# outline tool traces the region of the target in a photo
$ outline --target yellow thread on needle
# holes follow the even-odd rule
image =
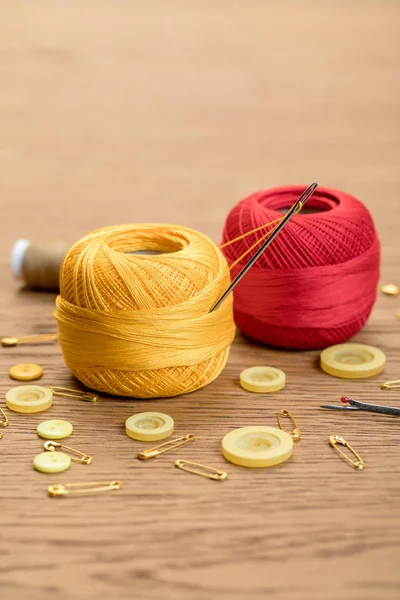
[[[265,224],[247,232],[223,244],[219,246],[220,248],[221,249],[226,247],[244,238],[265,228],[275,223],[280,222],[283,220],[284,216],[281,217]]]

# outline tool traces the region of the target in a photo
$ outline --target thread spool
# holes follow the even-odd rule
[[[110,227],[93,232],[78,242],[67,253],[60,272],[60,294],[57,299],[56,312],[59,339],[66,364],[78,379],[88,387],[109,394],[144,398],[173,396],[199,389],[214,380],[224,367],[235,331],[231,295],[214,313],[207,312],[230,283],[229,269],[223,254],[206,236],[188,228],[171,225],[144,224]],[[138,255],[138,251],[147,253]]]
[[[24,282],[29,287],[33,289],[53,291],[59,291],[59,275],[62,262],[65,255],[68,249],[68,245],[63,242],[42,243],[34,242],[24,239],[20,239],[16,241],[12,250],[11,261],[12,272],[15,278]]]
[[[371,216],[363,203],[346,193],[325,188],[319,188],[307,204],[306,210],[296,215],[261,257],[234,291],[234,315],[236,324],[245,335],[269,345],[292,349],[317,349],[344,342],[360,330],[365,324],[374,304],[379,276],[380,243]],[[304,188],[293,186],[258,192],[239,202],[228,214],[223,231],[223,244],[278,218],[292,205]],[[259,232],[247,236],[222,250],[230,266],[260,238]],[[231,268],[231,276],[235,277],[248,257]]]

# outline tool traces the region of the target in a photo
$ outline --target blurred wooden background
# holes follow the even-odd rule
[[[382,279],[399,284],[400,90],[400,3],[393,1],[190,1],[74,1],[70,2],[3,0],[0,9],[0,200],[1,204],[0,287],[1,336],[54,331],[54,296],[20,291],[10,274],[9,253],[15,238],[64,239],[70,243],[95,228],[116,223],[151,221],[180,223],[199,229],[218,242],[224,218],[231,206],[252,191],[282,184],[318,182],[357,195],[371,210],[382,240]],[[400,378],[399,322],[395,319],[400,300],[380,296],[368,325],[355,339],[378,346],[388,354],[386,373],[368,381],[346,382],[325,376],[318,368],[318,352],[296,354],[268,349],[237,337],[226,369],[215,383],[197,393],[175,399],[150,401],[104,399],[94,406],[59,398],[49,412],[30,417],[9,413],[10,425],[1,441],[0,590],[6,600],[140,599],[335,600],[398,598],[400,589],[399,422],[387,416],[338,414],[318,410],[322,401],[337,401],[343,393],[362,399],[400,406],[398,393],[379,391],[380,381]],[[235,427],[260,423],[274,425],[278,408],[292,409],[304,434],[291,460],[280,468],[253,471],[226,464],[220,453],[221,437]],[[176,420],[176,433],[196,433],[197,441],[178,455],[229,470],[229,479],[221,485],[173,469],[174,454],[144,465],[134,458],[141,445],[125,437],[123,423],[129,415],[146,409],[167,412]],[[91,467],[74,465],[68,473],[52,477],[32,471],[32,458],[42,447],[34,429],[44,418],[68,418],[76,426],[70,444],[94,456]],[[9,366],[22,361],[40,362],[46,370],[43,384],[74,385],[57,346],[9,348],[0,350],[1,396],[13,385],[7,374]],[[249,395],[238,386],[238,373],[247,366],[265,363],[285,369],[288,387],[272,397]],[[49,499],[45,493],[49,482],[95,480],[120,478],[124,487],[118,492],[80,499]],[[366,460],[365,472],[356,472],[335,456],[326,441],[332,432],[347,438]]]

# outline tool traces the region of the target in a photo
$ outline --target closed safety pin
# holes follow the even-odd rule
[[[293,429],[292,433],[289,434],[292,438],[295,441],[299,441],[301,437],[301,433],[299,428],[293,416],[289,411],[285,409],[280,409],[277,416],[279,426],[282,431],[284,431],[284,430],[281,423],[281,417],[289,417],[292,421],[294,425],[294,429]]]
[[[381,384],[381,389],[393,389],[400,388],[400,380],[396,380],[387,382]]]
[[[222,481],[227,479],[228,475],[226,472],[194,462],[190,461],[182,460],[175,460],[175,466],[180,469],[190,473],[202,476],[213,480]],[[195,469],[190,468],[191,466],[198,467],[205,470],[203,471],[195,468]]]
[[[121,483],[118,481],[111,481],[109,482],[104,481],[100,482],[75,483],[67,484],[56,484],[48,487],[48,493],[51,497],[82,494],[94,493],[103,491],[116,490],[121,488]]]
[[[3,417],[3,418],[0,422],[0,426],[3,427],[7,427],[9,423],[8,418],[3,409],[0,406],[0,411]],[[3,434],[1,431],[0,434],[0,440],[3,436]]]
[[[361,470],[364,468],[364,462],[357,452],[339,435],[331,435],[329,438],[329,443],[341,456],[344,459],[348,462],[355,468]],[[341,450],[338,446],[339,444],[349,449],[356,458],[358,460],[354,461]]]
[[[42,334],[40,335],[35,335],[15,337],[5,337],[1,338],[1,345],[4,347],[11,347],[23,344],[46,342],[54,341],[58,339],[58,334]]]
[[[71,460],[73,460],[82,464],[91,464],[92,457],[88,456],[88,455],[77,450],[55,441],[49,440],[44,443],[44,449],[51,452],[59,450],[68,450],[70,454],[74,454],[80,457],[79,459],[75,456],[71,456]]]
[[[174,439],[159,445],[149,449],[147,449],[137,454],[137,458],[141,460],[146,460],[157,456],[163,453],[174,449],[195,439],[195,436],[192,434],[186,434],[185,436],[178,438]]]
[[[49,387],[53,394],[58,396],[69,397],[86,401],[91,402],[97,402],[99,398],[99,395],[89,392],[84,392],[77,390],[56,386],[52,387]]]
[[[343,404],[348,404],[348,406],[334,405],[321,405],[321,408],[328,409],[332,409],[350,411],[362,410],[370,412],[392,415],[396,416],[400,416],[400,408],[391,407],[387,406],[366,403],[351,399],[347,397],[342,397],[341,400]]]

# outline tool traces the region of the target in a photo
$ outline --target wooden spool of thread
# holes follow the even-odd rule
[[[199,389],[214,380],[224,368],[235,332],[231,295],[211,314],[210,309],[230,284],[230,277],[228,265],[221,251],[209,238],[191,229],[174,225],[141,224],[110,227],[93,232],[70,248],[62,265],[60,276],[60,295],[57,299],[56,318],[58,325],[58,335],[66,364],[77,378],[89,388],[115,395],[146,398],[174,396]]]
[[[29,287],[33,289],[52,291],[59,291],[59,277],[61,265],[69,246],[63,242],[51,242],[45,243],[33,242],[23,239],[19,239],[14,245],[12,252],[11,261],[12,271],[16,279],[21,280]]]

